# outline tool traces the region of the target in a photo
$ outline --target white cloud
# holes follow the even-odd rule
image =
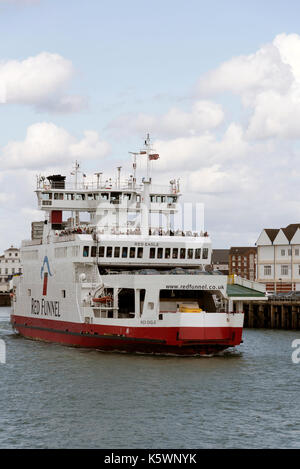
[[[300,128],[297,123],[300,117],[300,36],[296,34],[281,34],[276,36],[272,43],[262,46],[256,53],[245,56],[235,57],[224,63],[219,67],[203,76],[198,83],[198,92],[200,96],[216,94],[228,91],[240,96],[244,107],[250,111],[249,123],[247,131],[247,138],[251,140],[268,138],[289,139],[296,139],[300,137]]]
[[[138,134],[145,133],[145,131],[160,137],[169,137],[192,136],[209,129],[213,129],[217,127],[223,122],[224,114],[222,108],[219,104],[205,100],[198,100],[192,106],[191,110],[188,112],[174,107],[164,114],[158,115],[140,113],[136,114],[128,114],[122,115],[112,121],[107,127],[115,132],[113,133],[121,136],[134,133]]]
[[[77,96],[69,96],[65,94],[66,88],[75,73],[72,62],[64,58],[60,55],[46,52],[34,56],[21,61],[13,60],[0,61],[0,104],[10,104],[8,103],[31,105],[41,109],[72,111],[80,109],[85,103],[84,99]]]
[[[241,56],[235,57],[224,63],[219,67],[201,77],[198,83],[198,91],[200,95],[218,94],[225,91],[229,91],[249,99],[257,94],[266,90],[275,90],[279,92],[285,92],[293,82],[294,77],[289,63],[283,62],[278,45],[279,37],[277,37],[273,43],[267,44],[259,49],[256,53],[245,56]]]
[[[153,163],[153,167],[158,167],[162,170],[166,170],[170,168],[177,170],[188,169],[192,171],[198,168],[229,161],[233,161],[238,158],[239,160],[243,159],[247,151],[249,144],[245,139],[241,126],[231,123],[221,137],[211,132],[205,132],[198,136],[184,137],[166,140],[158,140],[154,142],[154,146],[159,152],[161,157],[158,161]]]
[[[38,169],[56,166],[61,166],[71,162],[77,159],[81,160],[88,159],[101,158],[107,155],[110,151],[110,147],[108,143],[100,139],[99,134],[95,131],[90,130],[84,131],[84,137],[80,140],[73,136],[64,129],[52,123],[43,122],[31,125],[27,130],[25,141],[13,141],[8,143],[2,150],[0,157],[2,167],[6,169],[20,168],[33,169]]]

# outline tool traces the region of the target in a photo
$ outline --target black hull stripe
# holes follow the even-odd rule
[[[95,339],[99,338],[102,339],[130,341],[136,341],[150,343],[156,343],[165,344],[166,342],[165,340],[145,338],[139,338],[129,337],[117,335],[104,335],[94,334],[83,332],[71,332],[73,331],[54,329],[36,326],[31,326],[26,324],[22,324],[12,323],[13,327],[18,328],[18,327],[23,328],[48,332],[53,333],[57,333],[75,336],[86,337]]]

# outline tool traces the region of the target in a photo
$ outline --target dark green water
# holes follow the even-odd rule
[[[293,364],[291,357],[293,339],[300,339],[300,332],[263,330],[244,330],[244,344],[236,350],[227,352],[220,357],[204,358],[180,358],[104,353],[26,340],[13,334],[9,322],[9,308],[0,308],[0,338],[6,342],[6,364],[0,364],[0,448],[104,448],[108,449],[127,448],[165,449],[172,448],[300,448],[300,364]]]

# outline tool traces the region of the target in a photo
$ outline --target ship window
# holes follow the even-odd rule
[[[42,199],[45,200],[51,200],[52,198],[52,193],[42,193]]]
[[[81,194],[77,193],[76,195],[75,193],[75,200],[85,200],[85,194]]]
[[[131,258],[135,258],[135,251],[136,251],[135,247],[130,247],[130,252],[129,257]]]
[[[131,194],[129,193],[125,193],[124,196],[124,200],[129,200],[127,201],[131,200]]]
[[[166,197],[165,196],[161,196],[161,202],[164,203],[166,202]]]
[[[171,249],[170,248],[166,248],[165,251],[165,258],[168,259],[170,258]]]
[[[114,256],[115,258],[119,258],[120,256],[120,246],[119,248],[118,246],[114,248]]]
[[[104,257],[105,249],[105,247],[104,246],[100,246],[99,249],[99,257]]]
[[[186,254],[186,250],[185,248],[181,248],[180,251],[180,259],[185,259]]]
[[[109,198],[109,194],[107,193],[101,193],[101,199],[106,200],[110,199]]]
[[[157,196],[156,198],[156,202],[159,203],[161,203],[161,196]]]
[[[92,246],[91,249],[91,257],[96,257],[97,253],[97,248],[96,246]]]
[[[155,196],[151,195],[150,198],[150,200],[152,203],[155,202]]]
[[[112,257],[112,247],[110,246],[108,246],[106,252],[106,257]]]
[[[54,200],[63,200],[64,198],[64,194],[62,193],[54,193]]]
[[[150,248],[150,253],[149,257],[152,259],[155,258],[155,254],[156,248],[152,248],[154,247]]]
[[[162,259],[163,257],[163,248],[158,248],[157,251],[157,258]]]
[[[122,250],[122,258],[127,258],[128,254],[128,247],[123,247]]]
[[[138,247],[137,253],[137,257],[140,258],[144,257],[143,256],[143,249],[142,247]]]
[[[84,246],[83,249],[83,257],[88,257],[89,255],[89,246]]]
[[[89,202],[90,200],[94,200],[94,194],[88,194],[88,198]]]
[[[101,199],[100,198],[100,194],[99,193],[95,193],[94,195],[94,199],[97,200]]]
[[[193,259],[193,249],[188,249],[188,259]]]
[[[62,298],[66,298],[66,290],[62,290]]]
[[[31,296],[31,289],[28,289],[27,292],[28,292],[28,296]]]
[[[66,196],[65,194],[66,200],[74,200],[74,194],[70,193],[67,193]]]
[[[203,253],[202,258],[204,259],[208,259],[208,248],[203,248]]]
[[[195,259],[200,259],[201,257],[201,248],[199,248],[195,250]]]
[[[113,204],[119,204],[120,202],[121,193],[111,193],[111,198],[110,202]]]
[[[177,259],[178,257],[178,248],[173,248],[172,257],[173,259]]]

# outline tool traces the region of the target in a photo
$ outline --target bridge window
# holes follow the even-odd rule
[[[179,258],[178,257],[178,248],[173,248],[172,254],[172,258],[175,259]]]
[[[99,257],[104,257],[105,249],[105,247],[104,246],[100,246],[99,249]]]
[[[149,257],[152,259],[155,258],[155,254],[156,248],[152,248],[154,247],[150,248],[150,253]]]
[[[122,258],[127,258],[128,254],[128,247],[123,247],[122,250]]]
[[[84,246],[83,249],[83,257],[88,257],[89,255],[89,246]]]
[[[119,258],[120,256],[120,246],[119,248],[118,246],[114,248],[114,256],[115,258]]]
[[[144,257],[143,256],[143,249],[142,247],[138,247],[137,253],[137,257],[140,258]]]
[[[51,200],[52,198],[52,193],[42,193],[42,199],[45,200]]]
[[[202,259],[208,259],[208,248],[203,248]]]
[[[131,258],[135,258],[135,254],[136,248],[134,247],[130,247],[130,252],[129,257]]]
[[[108,246],[106,252],[106,257],[112,257],[112,247],[110,246]]]
[[[201,248],[197,248],[195,251],[195,259],[200,259],[201,257]]]
[[[89,201],[92,200],[94,200],[94,194],[88,194],[88,196],[87,196]]]
[[[188,259],[193,259],[193,249],[188,249]]]
[[[85,194],[78,194],[78,193],[75,195],[75,199],[78,200],[82,201],[85,200]]]
[[[111,200],[109,201],[113,204],[118,204],[120,203],[121,193],[113,193],[112,191],[111,196]]]
[[[180,259],[185,259],[186,255],[186,250],[185,248],[181,248],[180,251]]]
[[[101,199],[107,201],[109,200],[109,194],[107,193],[101,193]]]

